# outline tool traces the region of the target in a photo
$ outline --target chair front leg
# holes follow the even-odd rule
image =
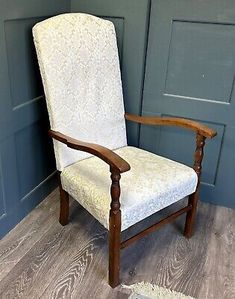
[[[112,197],[109,219],[109,283],[112,288],[115,288],[120,283],[119,279],[120,263],[120,254],[121,232],[121,215],[119,198],[120,196],[120,187],[119,182],[121,177],[119,172],[111,171],[111,178],[112,182],[111,189],[111,199]]]
[[[59,220],[60,224],[64,226],[68,224],[69,220],[69,194],[63,189],[61,184],[60,173],[59,174],[59,181],[60,199],[60,213]]]
[[[198,179],[197,187],[195,193],[194,193],[189,196],[188,205],[192,205],[192,209],[188,211],[187,215],[186,216],[186,220],[184,233],[185,237],[189,238],[193,235],[193,231],[196,217],[197,204],[199,199],[200,178],[201,177],[202,163],[204,153],[205,137],[197,133],[196,138],[196,147],[195,154],[194,167],[193,167],[196,173],[197,173]]]

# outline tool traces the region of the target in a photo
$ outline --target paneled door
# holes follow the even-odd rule
[[[18,222],[46,196],[55,185],[54,175],[55,173],[55,166],[52,145],[47,135],[48,125],[48,120],[42,86],[35,53],[32,36],[32,26],[36,23],[44,19],[53,15],[69,11],[70,7],[70,2],[66,0],[57,1],[55,0],[48,1],[44,0],[2,0],[0,7],[0,108],[0,238]]]
[[[209,202],[235,208],[235,183],[234,179],[235,159],[235,91],[234,87],[235,79],[235,5],[234,0],[206,0],[202,1],[174,0],[152,0],[149,36],[148,40],[147,63],[142,111],[143,115],[155,115],[187,117],[204,123],[216,129],[218,133],[217,138],[207,142],[203,167],[201,199]],[[182,129],[162,128],[153,128],[141,127],[140,145],[164,156],[192,165],[194,146],[194,135]]]
[[[141,111],[141,106],[143,85],[147,39],[149,16],[150,0],[84,0],[71,0],[71,12],[82,12],[92,14],[109,20],[113,22],[115,26],[118,42],[121,69],[125,104],[126,112],[139,114]],[[138,126],[134,125],[128,124],[128,140],[130,144],[137,145],[138,141]]]

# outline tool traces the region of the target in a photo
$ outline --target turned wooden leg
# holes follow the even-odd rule
[[[196,218],[197,206],[198,201],[199,197],[199,190],[197,190],[197,191],[189,196],[188,204],[192,206],[192,209],[189,211],[188,212],[186,216],[186,220],[185,224],[184,235],[187,239],[188,238],[192,237],[195,223]]]
[[[60,199],[60,213],[59,220],[60,224],[64,226],[68,224],[69,220],[69,194],[64,190],[63,190],[60,179],[60,173],[59,175],[59,181]]]
[[[111,194],[112,199],[109,220],[109,283],[112,288],[115,288],[120,283],[119,279],[120,263],[120,254],[121,232],[121,215],[119,199],[120,193],[120,185],[119,187],[120,173],[112,173],[111,178],[112,179]]]
[[[201,176],[202,164],[203,154],[204,154],[203,150],[205,143],[205,137],[197,133],[196,138],[196,145],[195,156],[194,165],[193,167],[198,177],[198,181],[197,186],[195,193],[194,193],[189,196],[188,205],[192,205],[192,209],[188,211],[187,215],[186,216],[186,220],[184,233],[185,237],[189,238],[193,235],[193,231],[195,222],[197,208],[197,204],[199,199],[200,177]]]

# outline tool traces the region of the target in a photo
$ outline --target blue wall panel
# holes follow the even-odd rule
[[[0,18],[0,57],[1,61],[0,76],[0,237],[2,236],[13,227],[47,195],[56,186],[55,171],[55,164],[52,146],[52,143],[47,134],[49,126],[43,90],[32,38],[32,26],[38,22],[53,15],[70,11],[70,1],[66,0],[58,1],[54,0],[50,1],[22,0],[24,1],[8,0],[6,1],[1,1]]]

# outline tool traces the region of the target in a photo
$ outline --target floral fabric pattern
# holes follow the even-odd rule
[[[87,142],[96,143],[112,149],[131,165],[131,170],[123,174],[120,182],[121,188],[121,194],[122,230],[123,230],[195,191],[197,183],[197,175],[193,169],[184,165],[134,147],[127,146],[122,89],[115,29],[111,22],[90,15],[78,13],[70,13],[56,16],[36,24],[33,29],[33,34],[45,93],[51,128],[73,138]],[[111,179],[108,165],[98,158],[86,153],[67,148],[64,144],[54,140],[55,156],[58,170],[62,171],[61,176],[62,187],[96,218],[104,227],[109,228],[110,192]]]
[[[97,143],[111,149],[119,148],[127,144],[121,79],[115,30],[112,22],[89,15],[78,13],[71,13],[56,16],[36,24],[33,29],[33,35],[45,93],[51,128],[73,138],[79,139],[85,142]],[[66,166],[90,156],[86,153],[67,148],[64,144],[54,140],[55,156],[58,170],[62,170]]]
[[[170,205],[195,191],[197,183],[197,176],[195,171],[191,168],[182,164],[134,147],[127,146],[114,151],[127,161],[131,165],[131,170],[122,174],[120,182],[121,190],[120,198],[122,218],[122,230],[124,230],[154,213]],[[67,167],[62,171],[61,178],[63,188],[98,220],[104,227],[109,228],[109,213],[111,200],[110,191],[111,182],[109,169],[108,165],[97,157],[92,157],[76,163]]]

